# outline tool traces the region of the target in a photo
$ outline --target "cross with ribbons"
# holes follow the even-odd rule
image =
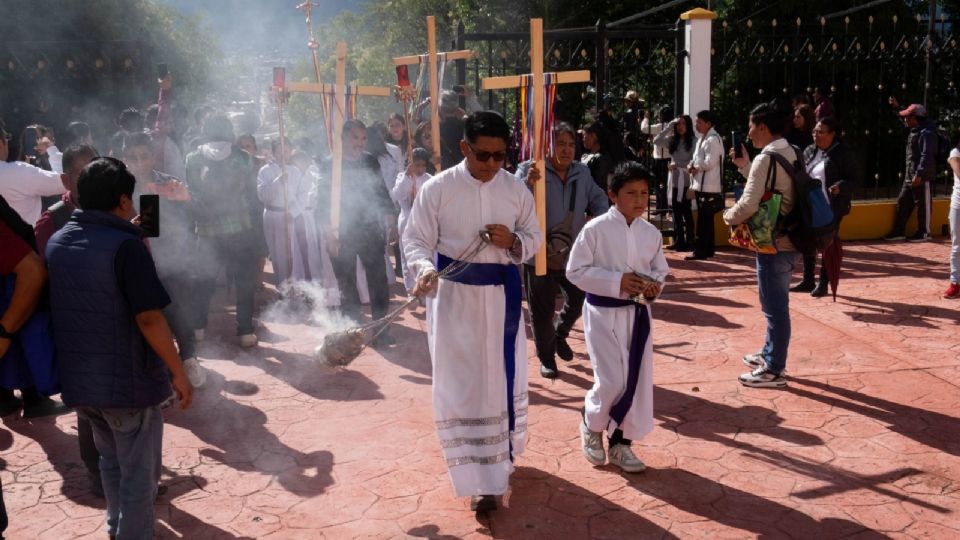
[[[472,51],[468,50],[445,52],[437,53],[435,16],[427,16],[427,40],[428,50],[426,54],[398,57],[393,59],[398,72],[398,98],[403,101],[408,134],[408,140],[412,140],[410,101],[419,99],[419,93],[423,80],[425,63],[429,73],[430,113],[432,148],[432,161],[437,171],[441,170],[441,146],[439,126],[439,87],[443,77],[443,65],[449,61],[470,59],[473,55]],[[407,91],[411,89],[406,70],[409,65],[420,65],[420,75],[414,92]],[[441,67],[438,74],[438,61]],[[408,146],[408,157],[410,151]]]
[[[543,30],[543,19],[535,18],[530,20],[530,49],[532,73],[519,75],[483,78],[482,90],[493,90],[519,88],[521,95],[521,127],[523,134],[521,145],[521,159],[534,159],[543,179],[535,184],[534,194],[539,225],[542,233],[546,233],[545,183],[546,175],[544,159],[548,147],[552,149],[553,105],[556,95],[556,84],[589,82],[591,79],[590,70],[544,73]],[[535,257],[535,270],[537,276],[546,275],[546,242],[543,242]]]

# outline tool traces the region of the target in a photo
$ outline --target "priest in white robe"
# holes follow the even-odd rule
[[[506,122],[495,112],[477,112],[467,118],[461,149],[465,160],[428,181],[416,197],[403,239],[404,252],[411,270],[417,275],[416,294],[426,294],[429,349],[433,367],[433,396],[436,427],[456,495],[472,497],[471,507],[480,512],[496,509],[495,496],[507,493],[514,460],[524,450],[527,428],[527,379],[525,327],[522,323],[520,277],[517,265],[535,254],[543,240],[536,218],[534,199],[526,186],[502,168],[510,135]],[[491,241],[462,270],[437,281],[437,272],[466,256],[482,230],[489,234]]]
[[[595,466],[607,462],[601,436],[604,430],[609,434],[609,462],[628,472],[641,472],[645,467],[630,449],[631,440],[643,437],[653,429],[653,404],[652,357],[653,351],[651,306],[633,301],[642,295],[650,300],[660,294],[660,286],[649,285],[637,273],[663,282],[669,270],[662,250],[662,233],[641,217],[646,210],[652,181],[649,173],[638,165],[628,163],[619,167],[611,180],[609,195],[614,204],[607,212],[587,223],[574,243],[567,265],[567,279],[586,293],[583,316],[585,338],[594,373],[594,384],[585,397],[584,418],[581,424],[582,445],[585,457]]]

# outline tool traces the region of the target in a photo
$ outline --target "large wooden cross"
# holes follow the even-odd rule
[[[340,221],[340,210],[342,163],[342,129],[346,107],[346,52],[347,46],[345,42],[338,42],[336,49],[336,76],[334,85],[318,82],[314,83],[298,82],[288,83],[287,88],[290,93],[334,94],[334,102],[329,112],[333,118],[325,120],[332,122],[333,128],[332,140],[329,141],[332,158],[331,187],[330,197],[331,205],[330,232],[335,240],[338,236],[338,232]],[[366,96],[391,97],[394,89],[390,87],[364,86],[351,85],[350,91],[353,95]]]
[[[534,193],[539,224],[544,240],[535,256],[535,271],[537,276],[546,275],[546,223],[545,190],[546,171],[544,161],[544,145],[541,136],[545,97],[545,75],[543,71],[544,58],[543,45],[543,19],[535,18],[530,20],[530,50],[532,74],[483,78],[482,90],[508,89],[525,87],[532,76],[532,86],[534,91],[533,100],[534,135],[533,158],[543,179],[535,184]],[[559,72],[549,74],[556,84],[587,82],[591,80],[589,69],[579,71]],[[546,129],[552,129],[551,125]]]
[[[473,52],[468,50],[454,51],[438,54],[436,44],[435,16],[427,16],[427,40],[428,50],[426,54],[399,57],[393,59],[395,66],[420,65],[420,70],[424,69],[423,62],[427,59],[429,73],[430,113],[432,148],[432,160],[437,171],[441,171],[441,146],[439,124],[439,84],[443,81],[438,81],[437,65],[438,59],[441,55],[446,61],[455,60],[463,60],[473,57]],[[410,135],[408,125],[408,138]]]

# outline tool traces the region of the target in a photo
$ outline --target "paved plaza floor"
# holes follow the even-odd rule
[[[311,354],[321,336],[319,329],[263,313],[260,348],[245,351],[236,346],[229,306],[215,311],[200,351],[210,375],[188,411],[167,409],[163,458],[166,492],[156,503],[158,537],[191,539],[494,538],[578,539],[583,538],[960,538],[960,301],[939,298],[947,283],[948,242],[928,243],[852,243],[845,246],[844,274],[837,301],[791,295],[793,330],[787,389],[745,389],[735,379],[745,369],[740,357],[760,348],[765,325],[759,309],[752,257],[746,252],[722,250],[713,261],[686,262],[679,253],[668,255],[673,274],[662,299],[654,308],[656,430],[633,446],[649,470],[637,476],[587,464],[581,453],[577,428],[583,396],[593,380],[579,325],[570,340],[577,354],[555,382],[539,377],[532,341],[528,344],[530,383],[529,440],[526,453],[517,460],[507,507],[479,518],[452,491],[433,426],[430,367],[422,308],[404,314],[392,333],[399,344],[381,351],[368,350],[346,370],[320,367]],[[6,417],[0,430],[3,490],[11,520],[8,539],[106,538],[103,501],[90,495],[77,444],[75,414],[35,420]],[[261,294],[265,303],[276,295],[269,289]]]

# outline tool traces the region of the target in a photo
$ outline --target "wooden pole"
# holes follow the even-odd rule
[[[333,119],[333,141],[331,141],[332,162],[331,183],[331,218],[330,229],[332,237],[336,240],[339,236],[342,164],[342,130],[344,119],[343,114],[346,106],[345,97],[345,84],[346,42],[338,42],[336,49],[336,71],[334,95],[334,104],[331,111]]]
[[[285,68],[274,68],[274,82],[277,98],[278,128],[280,147],[279,161],[281,170],[281,178],[284,206],[284,221],[286,274],[283,278],[288,279],[292,276],[292,243],[290,231],[290,217],[288,207],[287,185],[286,170],[286,147],[284,121],[284,104],[286,99],[285,76]]]
[[[543,65],[543,21],[539,17],[530,20],[531,45],[530,49],[533,84],[534,145],[533,152],[533,159],[541,175],[541,180],[535,184],[534,192],[536,211],[541,232],[545,234],[546,228],[545,187],[546,173],[542,139],[543,119],[545,95]],[[546,241],[540,245],[535,257],[535,272],[538,277],[546,274]]]
[[[431,98],[430,103],[431,114],[430,119],[433,156],[433,163],[436,171],[442,170],[440,133],[439,124],[439,82],[437,76],[437,60],[435,16],[427,16],[427,29],[429,64],[429,89]]]

